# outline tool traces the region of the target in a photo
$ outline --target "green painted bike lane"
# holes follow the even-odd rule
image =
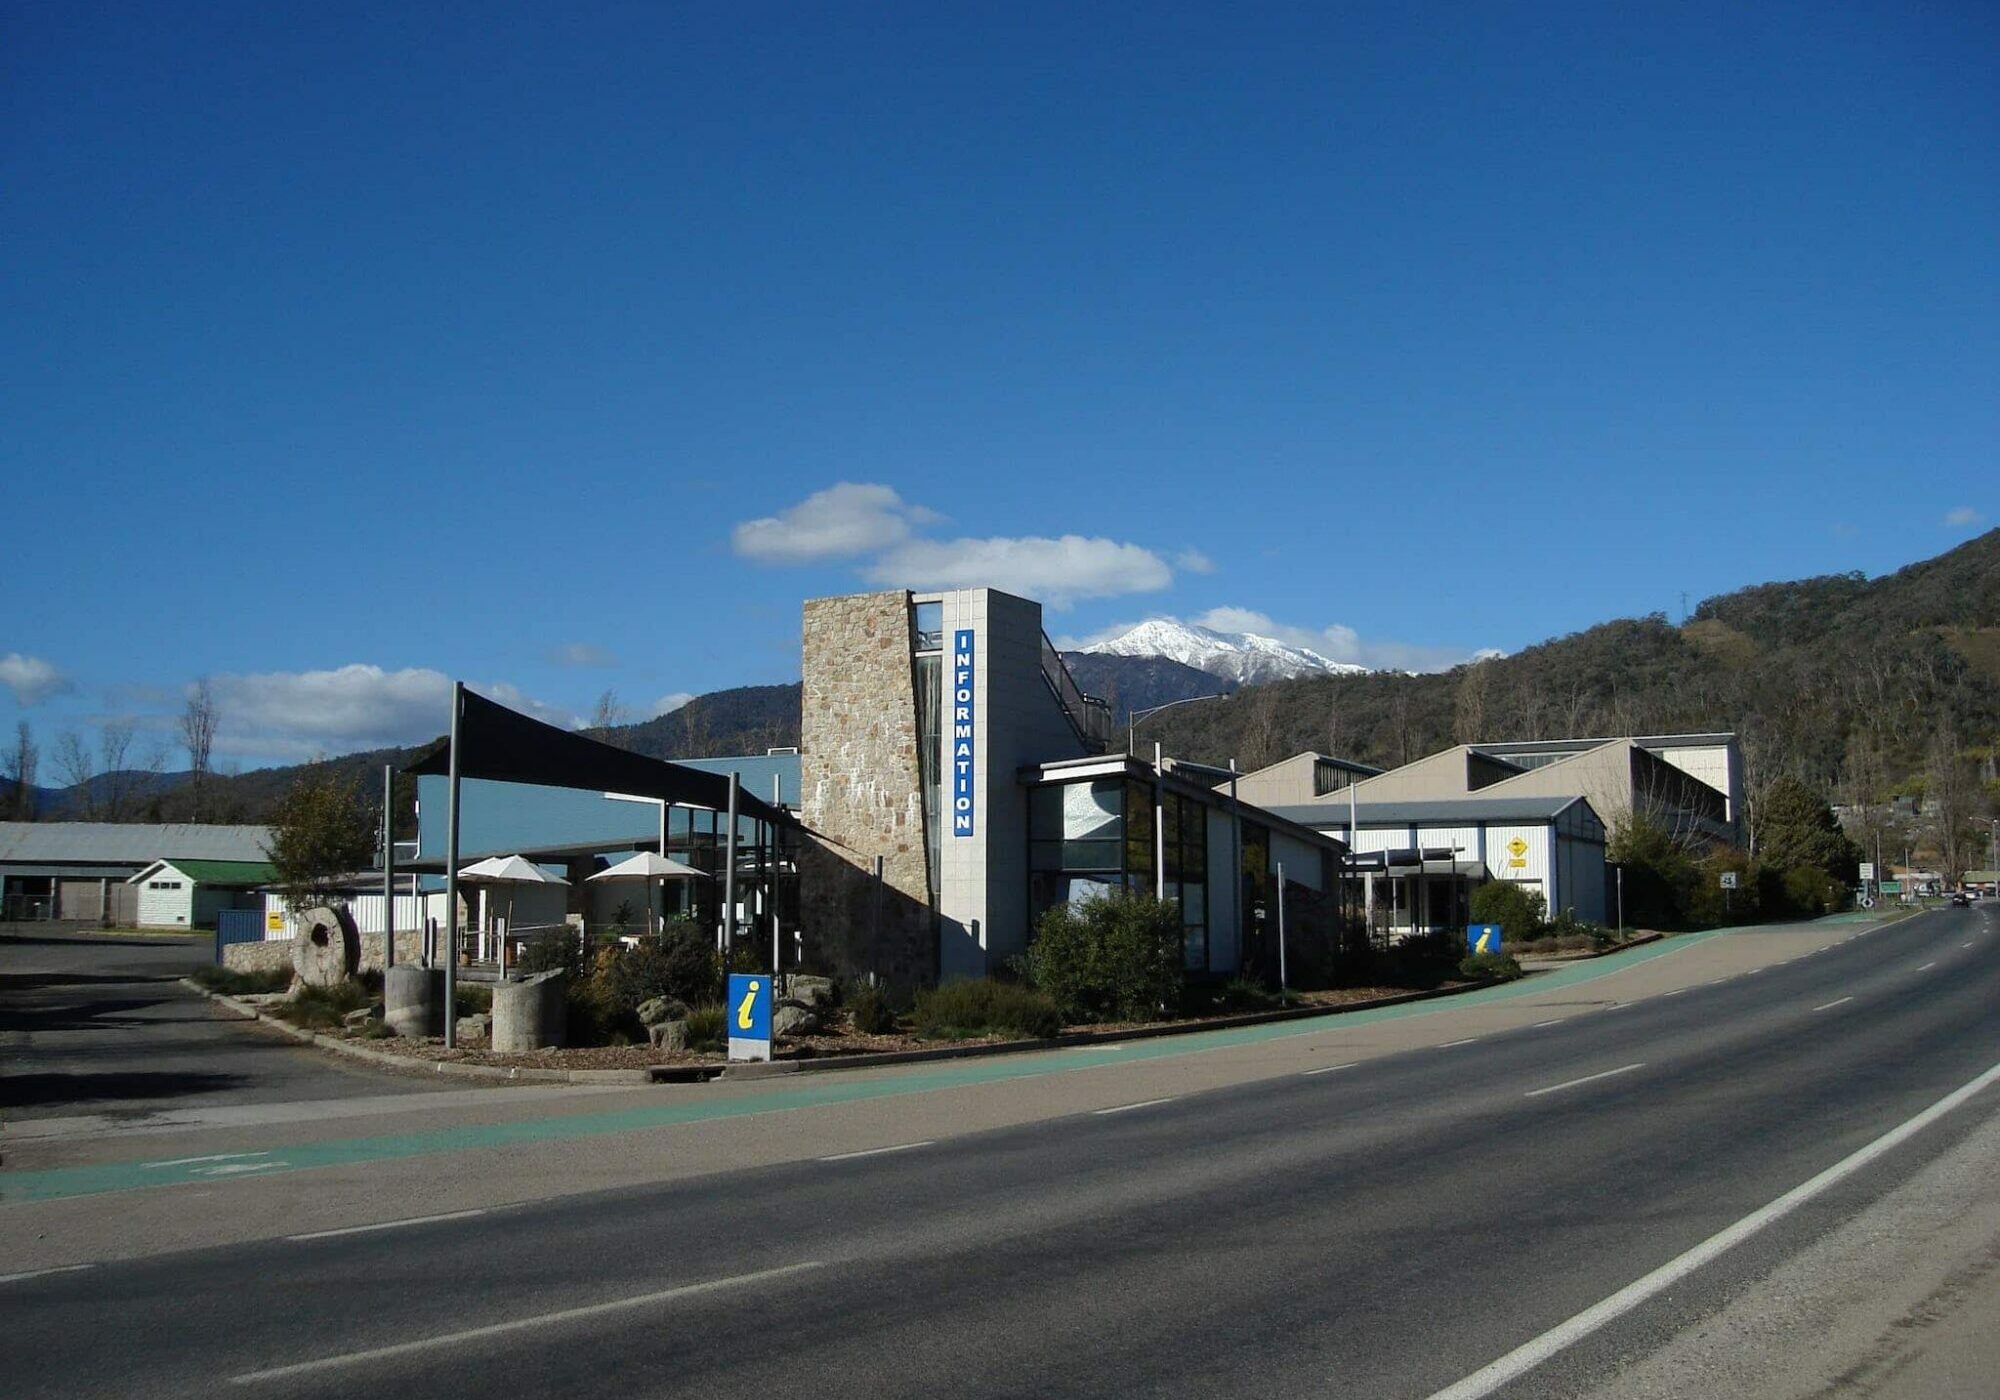
[[[877,1079],[840,1076],[743,1098],[661,1104],[590,1114],[298,1144],[264,1150],[0,1174],[0,1203],[33,1202],[185,1184],[277,1175],[288,1172],[522,1144],[588,1138],[1075,1072],[1102,1066],[1198,1054],[1496,1003],[1585,983],[1727,934],[1763,931],[1755,928],[1723,928],[1678,936],[1501,985],[1439,999],[1262,1025],[954,1063],[938,1069]],[[1874,921],[1837,916],[1824,922]]]

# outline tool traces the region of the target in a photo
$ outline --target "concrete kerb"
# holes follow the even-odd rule
[[[181,979],[181,984],[249,1020],[260,1022],[296,1041],[381,1066],[406,1071],[428,1071],[455,1077],[530,1083],[621,1084],[646,1085],[657,1081],[648,1069],[548,1069],[532,1067],[479,1065],[420,1059],[377,1050],[344,1039],[301,1029],[235,998],[208,989],[190,979]]]

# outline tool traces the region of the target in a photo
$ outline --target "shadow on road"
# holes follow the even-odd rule
[[[244,1076],[206,1072],[136,1071],[105,1073],[33,1073],[0,1077],[0,1104],[10,1107],[138,1100],[165,1100],[194,1095],[219,1093],[244,1084]]]

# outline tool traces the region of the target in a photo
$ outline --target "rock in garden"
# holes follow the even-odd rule
[[[781,1004],[787,1003],[810,1010],[819,1010],[832,1004],[836,998],[834,984],[831,978],[798,974],[786,978],[784,994],[780,999]]]
[[[491,1020],[490,1015],[482,1013],[457,1019],[456,1027],[456,1039],[462,1041],[470,1039],[485,1040],[489,1035]]]
[[[821,1025],[818,1016],[811,1011],[795,1005],[781,1005],[775,1012],[772,1023],[773,1033],[778,1036],[810,1035],[819,1031]]]
[[[639,1004],[636,1013],[641,1023],[649,1027],[675,1021],[684,1021],[690,1012],[685,1004],[674,998],[663,996],[650,999]]]
[[[380,1003],[345,1013],[342,1018],[343,1024],[351,1028],[362,1028],[372,1021],[381,1018],[384,1009]]]
[[[676,1019],[647,1025],[650,1044],[654,1049],[672,1052],[687,1050],[688,1041],[688,1022],[684,1019]]]

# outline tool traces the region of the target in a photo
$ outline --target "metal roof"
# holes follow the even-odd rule
[[[1453,824],[1474,822],[1551,821],[1583,798],[1575,795],[1531,796],[1507,799],[1473,798],[1391,802],[1360,802],[1354,810],[1361,827],[1419,824]],[[1293,822],[1320,828],[1348,825],[1349,805],[1340,801],[1322,801],[1307,805],[1280,806],[1267,809]]]
[[[275,865],[265,861],[202,860],[177,859],[154,862],[135,876],[134,880],[144,877],[157,867],[169,867],[196,884],[255,887],[269,884],[279,879]]]
[[[175,823],[159,824],[65,822],[0,822],[0,864],[29,863],[73,865],[95,864],[140,867],[159,859],[267,860],[271,830],[264,826]]]

